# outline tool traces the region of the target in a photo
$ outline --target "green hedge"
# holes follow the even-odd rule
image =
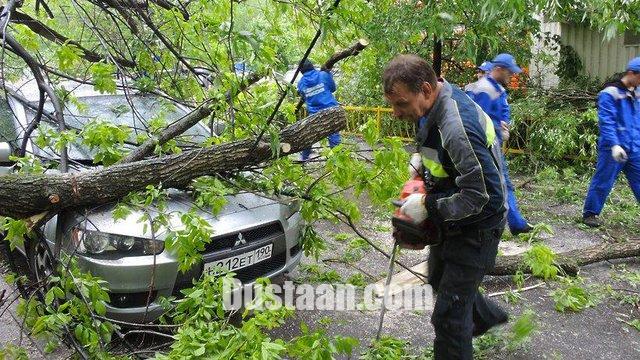
[[[595,107],[584,110],[578,110],[570,106],[558,109],[549,107],[549,99],[532,96],[516,100],[511,106],[512,116],[512,124],[511,137],[507,145],[511,148],[523,149],[527,153],[518,160],[530,164],[543,164],[561,167],[568,166],[591,166],[596,158],[597,150],[598,124],[597,111]]]

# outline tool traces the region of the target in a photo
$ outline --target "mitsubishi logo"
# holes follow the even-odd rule
[[[246,243],[246,241],[243,236],[242,233],[238,233],[238,237],[234,244],[234,247],[241,245],[247,244]]]

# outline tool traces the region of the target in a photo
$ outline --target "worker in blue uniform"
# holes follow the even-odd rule
[[[483,63],[476,67],[476,76],[478,80],[485,76],[489,73],[492,68],[492,65],[490,61],[484,61]]]
[[[305,60],[301,69],[302,77],[297,86],[298,92],[305,102],[308,114],[311,115],[325,109],[339,105],[333,94],[336,90],[336,86],[332,74],[328,71],[320,70],[316,70],[313,65],[309,60]],[[329,146],[332,148],[341,143],[341,137],[338,131],[328,136]],[[301,159],[304,163],[308,160],[311,153],[311,149],[304,149],[301,154]]]
[[[640,57],[636,57],[629,62],[625,73],[621,79],[613,82],[607,83],[598,96],[598,113],[600,134],[598,141],[598,156],[595,173],[589,187],[583,210],[583,222],[590,227],[599,227],[602,223],[598,217],[611,190],[620,172],[624,172],[637,201],[640,202],[640,88]]]
[[[518,67],[513,56],[507,53],[503,53],[496,56],[491,62],[490,66],[483,64],[485,68],[489,69],[488,74],[477,81],[466,86],[465,91],[484,111],[492,120],[500,145],[504,141],[508,140],[510,120],[510,109],[507,99],[507,94],[505,87],[512,75],[521,72],[521,68]],[[510,231],[513,235],[530,232],[532,228],[531,224],[522,216],[518,208],[513,185],[510,179],[504,153],[502,156],[504,176],[508,192],[507,196],[508,204],[507,220]]]

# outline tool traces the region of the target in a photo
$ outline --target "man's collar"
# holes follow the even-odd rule
[[[502,92],[506,91],[504,87],[495,79],[489,74],[488,73],[485,77],[498,91]]]
[[[419,128],[417,132],[417,136],[419,139],[425,137],[427,131],[432,127],[435,122],[433,114],[439,113],[441,107],[444,106],[445,98],[450,98],[452,94],[453,90],[451,85],[447,81],[443,79],[439,79],[438,82],[442,84],[436,99],[432,107],[427,114],[423,115],[423,117],[418,120],[418,124]]]
[[[631,88],[627,87],[621,79],[605,84],[605,87],[609,86],[613,86],[616,87],[626,93],[627,95],[634,96],[636,92],[637,87],[635,88]]]

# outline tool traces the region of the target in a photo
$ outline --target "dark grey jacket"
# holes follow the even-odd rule
[[[493,227],[504,223],[506,208],[506,188],[501,169],[500,151],[492,121],[463,91],[445,81],[436,101],[419,130],[416,139],[425,166],[435,185],[426,198],[426,205],[430,218],[437,223],[444,223],[451,225],[467,226],[472,225],[480,229]]]

